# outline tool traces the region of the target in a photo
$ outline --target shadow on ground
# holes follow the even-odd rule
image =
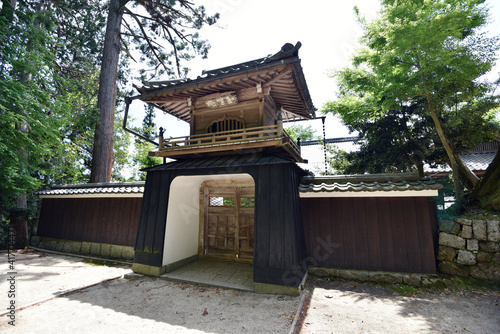
[[[443,290],[430,293],[421,293],[409,296],[396,292],[376,284],[362,283],[343,281],[329,281],[311,277],[307,287],[308,295],[295,333],[383,333],[500,333],[500,291],[480,292],[451,292]]]
[[[299,303],[299,297],[264,295],[227,289],[210,288],[146,277],[138,279],[118,279],[69,294],[19,312],[18,325],[13,333],[26,333],[31,330],[38,333],[85,333],[136,332],[153,331],[169,333],[288,333]],[[5,328],[0,323],[0,331]]]

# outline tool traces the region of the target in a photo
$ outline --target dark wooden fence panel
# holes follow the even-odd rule
[[[322,267],[353,269],[424,273],[436,273],[435,254],[437,231],[437,223],[433,201],[425,197],[380,197],[376,198],[301,198],[304,225],[308,260],[309,264]]]
[[[142,198],[118,197],[114,198],[43,198],[37,233],[38,236],[55,238],[67,240],[94,242],[128,246],[134,246],[135,242],[142,201]]]

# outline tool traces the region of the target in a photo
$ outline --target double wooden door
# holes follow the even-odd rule
[[[254,235],[255,186],[254,188],[253,180],[245,181],[230,180],[226,181],[216,180],[214,181],[206,181],[202,184],[204,216],[203,223],[203,253],[205,256],[247,262],[253,262]]]

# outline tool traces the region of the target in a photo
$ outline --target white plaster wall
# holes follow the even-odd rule
[[[252,177],[248,174],[230,174],[226,175],[183,176],[176,177],[171,183],[167,217],[163,260],[163,265],[167,265],[186,258],[196,255],[198,251],[199,223],[199,198],[201,183],[207,180],[226,179],[247,179]]]

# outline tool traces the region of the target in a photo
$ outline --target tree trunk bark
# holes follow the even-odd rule
[[[482,177],[474,188],[471,194],[472,199],[479,200],[483,208],[492,209],[500,212],[500,151],[498,151],[494,159],[487,169]]]
[[[417,67],[420,72],[420,76],[422,81],[422,85],[424,90],[424,96],[429,106],[430,115],[435,125],[438,135],[447,154],[452,169],[455,192],[456,201],[458,202],[462,199],[462,195],[461,186],[459,175],[459,169],[454,153],[455,153],[447,139],[442,128],[439,118],[435,109],[434,102],[431,94],[427,85],[427,82],[424,75],[421,71],[420,57],[417,51],[415,54],[417,61]]]
[[[120,0],[111,0],[109,6],[103,53],[99,83],[98,106],[100,118],[95,130],[91,175],[90,182],[109,182],[111,178],[112,167],[114,159],[113,154],[114,120],[117,92],[117,72],[120,50],[120,29],[123,15],[123,11],[120,7]]]
[[[467,188],[471,191],[476,185],[479,181],[479,178],[474,174],[464,162],[462,159],[459,154],[454,153],[455,158],[458,166],[459,173],[462,177],[463,180],[465,180]]]
[[[420,160],[416,160],[418,161],[414,164],[416,165],[419,178],[421,178],[425,177],[424,165],[422,161]]]
[[[10,213],[10,228],[13,229],[14,234],[11,239],[10,235],[8,240],[12,240],[15,242],[9,246],[12,249],[23,249],[29,245],[29,241],[28,226],[26,214],[27,204],[27,195],[21,195],[16,198],[14,202],[15,206],[15,210]]]

